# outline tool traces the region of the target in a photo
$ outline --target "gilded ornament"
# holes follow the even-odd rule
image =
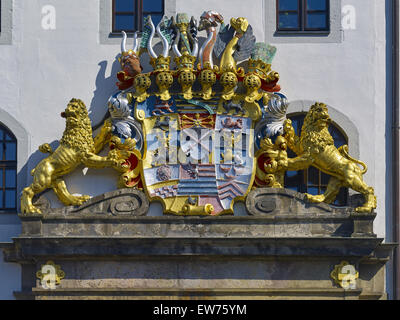
[[[199,81],[201,85],[202,89],[199,95],[203,100],[209,100],[216,94],[212,92],[212,87],[216,82],[217,78],[215,73],[212,69],[210,64],[206,63],[204,68],[200,71],[199,77]]]
[[[187,101],[193,98],[192,86],[196,80],[196,76],[194,72],[194,64],[196,60],[196,56],[191,56],[185,53],[179,57],[175,58],[178,70],[177,72],[178,76],[178,82],[181,86],[182,89],[181,94]]]
[[[356,281],[359,277],[359,272],[357,271],[356,270],[354,266],[350,264],[346,261],[342,261],[339,265],[335,265],[334,269],[331,273],[330,275],[336,284],[344,289],[348,290],[349,289],[356,289]]]
[[[252,29],[248,22],[246,18],[240,17],[238,18],[231,18],[230,22],[231,26],[230,28],[226,27],[226,29],[220,31],[219,36],[219,40],[217,49],[220,51],[221,43],[225,42],[224,49],[224,50],[220,56],[220,68],[221,72],[237,72],[236,61],[247,59],[250,54],[255,42],[255,38],[252,32]],[[217,56],[219,56],[218,51],[217,52]],[[226,42],[229,38],[229,42]]]
[[[189,204],[185,204],[182,209],[183,214],[188,215],[211,215],[214,210],[214,208],[211,204],[207,204],[203,206],[197,206]]]
[[[220,78],[220,82],[223,88],[222,95],[221,93],[221,98],[226,101],[228,101],[232,100],[235,95],[235,91],[237,87],[238,83],[238,79],[236,74],[233,72],[223,72]]]
[[[257,163],[255,184],[259,187],[263,187],[284,188],[284,177],[288,167],[287,142],[285,138],[280,135],[273,144],[270,138],[264,138],[261,142],[261,148],[255,155],[257,159]]]
[[[111,123],[106,121],[97,138],[93,140],[91,124],[85,104],[80,99],[72,99],[65,110],[62,115],[66,120],[66,128],[58,148],[53,152],[48,144],[38,149],[51,153],[48,157],[44,159],[32,170],[33,182],[30,186],[23,189],[21,200],[21,211],[24,213],[41,213],[40,209],[31,204],[33,196],[51,187],[64,205],[80,205],[91,198],[86,195],[78,196],[70,194],[62,177],[71,172],[80,164],[93,168],[103,168],[117,166],[120,164],[111,152],[105,157],[96,156],[96,153],[100,151],[105,142],[110,138],[111,128]]]
[[[142,102],[144,101],[151,95],[146,91],[150,88],[151,84],[151,80],[149,75],[147,74],[140,74],[135,77],[134,81],[134,85],[135,91],[133,95],[133,97],[137,100],[135,101]]]
[[[169,90],[173,83],[173,74],[169,69],[170,61],[170,57],[159,56],[157,59],[152,59],[151,64],[153,65],[156,81],[157,87],[158,85],[159,90],[156,94],[161,100],[166,101],[170,101],[171,97]]]
[[[333,202],[338,194],[341,187],[349,187],[358,192],[364,195],[365,199],[363,206],[356,208],[356,212],[372,212],[376,207],[376,198],[373,188],[368,186],[363,180],[363,175],[367,172],[367,168],[366,164],[349,156],[347,146],[343,146],[338,149],[334,146],[334,141],[328,130],[329,125],[331,121],[326,105],[322,103],[316,103],[311,106],[305,118],[300,137],[296,135],[290,120],[286,121],[284,127],[285,132],[284,136],[288,142],[288,146],[297,154],[297,158],[288,158],[288,170],[302,170],[306,169],[312,165],[323,172],[331,176],[325,193],[321,195],[315,195],[305,194],[309,202],[318,203],[324,202],[329,204]],[[357,165],[362,165],[362,169]]]
[[[36,276],[41,282],[42,286],[44,286],[49,289],[56,289],[56,285],[57,286],[61,284],[61,280],[65,278],[65,272],[62,270],[60,265],[56,265],[53,261],[47,261],[45,265],[42,265],[40,270],[36,272]]]

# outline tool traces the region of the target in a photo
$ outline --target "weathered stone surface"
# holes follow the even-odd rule
[[[72,214],[76,213],[80,215],[106,214],[115,216],[122,215],[142,216],[147,214],[149,206],[149,201],[143,192],[139,190],[126,188],[108,192],[92,198],[82,205],[77,207],[70,206],[55,209],[51,208],[44,196],[40,197],[35,203],[45,214]]]
[[[316,204],[308,203],[305,199],[305,195],[289,189],[267,188],[259,188],[252,191],[248,194],[246,201],[246,207],[250,215],[258,216],[269,215],[278,215],[295,214],[299,215],[306,214],[309,216],[323,214],[327,212],[337,214],[347,215],[354,211],[355,206],[358,202],[357,201],[358,197],[352,197],[353,201],[351,202],[352,206],[348,207],[337,207],[329,205],[325,203]]]

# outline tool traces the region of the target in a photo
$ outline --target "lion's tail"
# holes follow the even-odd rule
[[[362,166],[363,167],[362,174],[364,174],[366,173],[368,169],[367,165],[363,162],[359,160],[353,158],[349,155],[348,150],[348,145],[342,145],[338,150],[344,157]]]

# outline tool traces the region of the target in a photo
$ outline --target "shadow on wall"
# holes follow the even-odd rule
[[[108,111],[107,108],[107,102],[110,96],[114,94],[119,90],[116,84],[118,82],[117,75],[121,68],[118,58],[121,56],[119,52],[115,57],[112,62],[110,61],[104,60],[98,63],[99,68],[95,81],[96,88],[93,93],[93,97],[90,103],[88,110],[92,123],[92,127],[98,127],[105,119]],[[150,64],[150,56],[146,53],[141,56],[140,61],[142,65],[144,73],[151,72],[153,69]],[[152,46],[157,54],[162,52],[162,45],[160,42]],[[110,75],[106,76],[107,66],[112,63]],[[173,61],[172,57],[171,61]]]
[[[93,97],[90,103],[90,106],[88,111],[92,122],[92,126],[94,127],[98,125],[105,120],[103,119],[107,113],[107,102],[110,96],[115,93],[118,89],[116,85],[117,79],[116,74],[121,70],[120,65],[118,59],[119,53],[115,58],[112,64],[110,77],[106,77],[107,64],[108,66],[109,61],[104,60],[97,64],[100,68],[97,75],[95,80],[96,88],[93,93]]]

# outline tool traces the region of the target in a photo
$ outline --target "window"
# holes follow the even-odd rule
[[[0,124],[0,212],[5,212],[16,211],[17,175],[17,141],[14,135],[5,127]]]
[[[152,20],[155,26],[159,23],[162,18],[164,14],[164,0],[113,0],[112,17],[113,15],[112,28],[112,33],[119,33],[122,31],[130,32],[141,31],[143,26],[143,18],[150,15],[152,16]]]
[[[325,193],[330,177],[330,176],[320,171],[314,167],[307,168],[309,169],[298,171],[287,171],[285,177],[285,187],[302,193],[308,193],[314,195]],[[347,137],[343,134],[341,130],[333,124],[330,124],[329,130],[334,140],[335,145],[337,148],[348,143]],[[292,120],[292,124],[298,136],[300,136],[304,120],[306,114],[298,114],[288,117]],[[348,203],[348,188],[342,188],[335,201],[333,204],[339,206],[346,206]],[[288,149],[288,157],[297,157],[292,151]]]
[[[277,0],[277,31],[279,32],[283,31],[292,32],[329,32],[330,28],[329,0]]]

